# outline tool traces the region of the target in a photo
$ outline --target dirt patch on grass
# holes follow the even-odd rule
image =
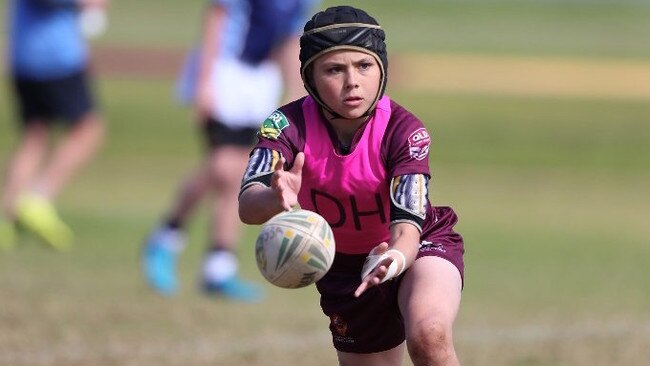
[[[480,93],[539,96],[638,99],[650,100],[650,63],[636,62],[624,60],[605,60],[562,58],[536,58],[528,57],[465,55],[407,55],[396,60],[397,85],[408,90],[415,90],[463,93]]]
[[[650,62],[636,62],[624,60],[605,60],[566,58],[543,58],[502,56],[421,54],[392,55],[390,62],[390,83],[393,88],[408,91],[423,91],[448,93],[497,94],[509,95],[627,99],[650,100]],[[102,46],[94,49],[94,62],[99,74],[105,77],[134,78],[176,78],[185,57],[185,49],[129,48],[113,46]]]
[[[158,48],[133,48],[117,46],[100,46],[93,49],[93,66],[97,73],[102,77],[133,78],[137,79],[140,78],[146,79],[159,78],[175,78],[181,68],[185,55],[185,51],[180,49]]]

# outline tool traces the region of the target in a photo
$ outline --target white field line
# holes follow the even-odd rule
[[[624,99],[639,100],[650,100],[650,63],[624,60],[603,60],[559,58],[468,55],[404,54],[395,57],[394,62],[389,69],[390,84],[405,90],[456,93],[500,94],[509,95]]]
[[[81,363],[90,364],[94,361],[110,359],[115,360],[131,360],[131,364],[136,364],[140,361],[161,359],[180,362],[190,360],[194,362],[209,362],[231,355],[265,352],[264,350],[281,350],[285,349],[304,350],[326,347],[330,347],[330,335],[326,330],[304,334],[276,334],[272,336],[245,338],[217,342],[203,338],[180,341],[169,340],[157,343],[149,343],[145,340],[140,344],[117,342],[110,342],[101,347],[78,343],[59,345],[51,348],[26,351],[17,351],[3,350],[0,354],[0,365],[45,365],[55,363]],[[533,325],[509,328],[457,328],[455,337],[458,342],[471,345],[496,345],[500,344],[537,345],[542,342],[577,341],[595,338],[639,337],[650,339],[650,323],[632,325],[613,323],[609,324],[586,324],[567,327],[556,327]]]

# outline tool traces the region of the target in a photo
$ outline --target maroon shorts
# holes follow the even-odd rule
[[[401,278],[370,288],[359,298],[355,298],[353,294],[360,283],[360,274],[366,255],[348,255],[337,252],[331,269],[316,285],[321,296],[320,303],[324,314],[330,318],[330,328],[333,338],[333,345],[338,351],[354,353],[374,353],[388,350],[401,344],[406,339],[402,316],[398,306],[397,296]],[[464,251],[463,238],[452,230],[458,219],[453,210],[448,207],[435,207],[435,220],[427,221],[422,233],[420,250],[417,259],[426,256],[436,256],[446,259],[457,267],[462,277],[464,273],[463,255]]]

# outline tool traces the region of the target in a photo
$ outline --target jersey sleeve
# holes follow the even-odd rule
[[[286,160],[285,169],[289,169],[293,164],[296,154],[304,149],[304,128],[300,128],[298,118],[291,113],[291,108],[286,109],[283,107],[273,112],[262,124],[258,133],[258,143],[250,154],[248,164],[242,180],[241,191],[252,185],[259,184],[266,186],[270,186],[271,176],[277,163],[283,156]]]
[[[391,197],[391,224],[399,222],[410,222],[420,230],[426,217],[426,208],[429,204],[428,195],[430,178],[429,159],[429,153],[431,141],[430,135],[422,122],[413,115],[398,105],[394,105],[394,118],[387,131],[384,156],[391,181],[390,191]]]
[[[261,148],[266,148],[277,151],[286,159],[286,167],[292,166],[296,154],[304,149],[304,127],[303,122],[293,113],[292,108],[283,107],[273,112],[262,124],[258,133],[258,142],[256,147]],[[295,106],[300,102],[294,102],[289,105]]]
[[[385,155],[386,165],[391,177],[412,174],[422,174],[430,176],[429,163],[429,153],[431,141],[430,135],[423,123],[411,114],[407,112],[398,110],[396,120],[391,124],[386,136],[386,145]]]
[[[275,166],[280,159],[281,155],[278,151],[266,148],[255,148],[250,155],[248,163],[242,181],[240,192],[253,185],[262,185],[268,187],[271,185],[271,178]]]

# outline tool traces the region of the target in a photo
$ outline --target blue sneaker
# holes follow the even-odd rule
[[[231,300],[250,303],[255,303],[259,302],[263,299],[264,295],[262,288],[259,284],[243,280],[235,275],[224,281],[218,283],[210,281],[204,278],[202,283],[202,287],[205,294],[210,295],[222,296]]]
[[[258,302],[262,299],[263,295],[262,289],[260,285],[240,279],[237,275],[238,269],[238,260],[235,254],[231,251],[227,250],[214,249],[206,253],[203,261],[202,270],[202,289],[205,294],[210,295],[222,296],[234,301],[247,302]]]
[[[184,246],[184,237],[181,231],[165,228],[160,228],[151,234],[144,247],[142,258],[142,271],[149,286],[158,293],[165,296],[170,296],[176,293],[178,286],[176,271],[178,254]]]

